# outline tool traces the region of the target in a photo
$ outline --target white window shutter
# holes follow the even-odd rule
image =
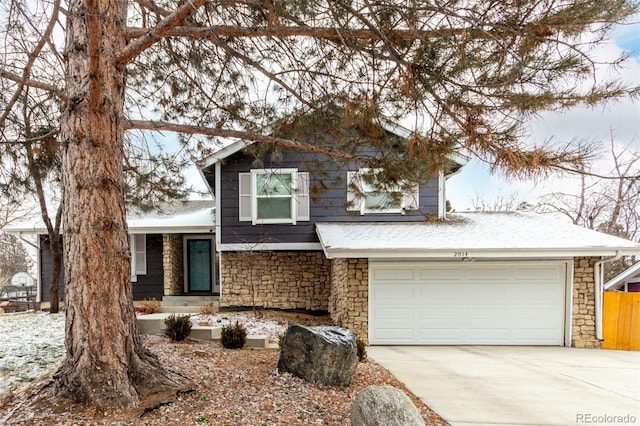
[[[348,211],[361,211],[362,199],[361,194],[358,192],[362,190],[360,179],[360,173],[352,171],[347,171],[347,205],[346,207]]]
[[[135,275],[147,275],[146,242],[146,234],[137,234],[134,236],[135,242],[135,250],[134,254],[135,258]]]
[[[310,221],[310,207],[309,184],[309,172],[298,172],[297,175],[296,197],[295,201],[297,205],[297,221]]]
[[[419,185],[415,184],[417,185],[413,185],[410,192],[404,194],[403,206],[405,210],[419,210],[419,196],[420,198],[419,189]]]
[[[251,173],[239,173],[239,221],[252,221],[252,186]]]
[[[130,278],[131,282],[137,282],[137,276],[135,273],[136,265],[136,255],[135,257],[136,249],[136,243],[135,236],[133,235],[129,235],[129,241],[131,257],[130,260],[130,273],[131,277]]]

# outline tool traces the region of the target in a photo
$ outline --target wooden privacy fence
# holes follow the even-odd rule
[[[603,335],[604,341],[602,344],[602,349],[634,350],[640,352],[640,293],[636,292],[634,293],[612,292],[608,291],[604,292],[603,325]]]

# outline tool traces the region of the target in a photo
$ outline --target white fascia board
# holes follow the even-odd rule
[[[128,227],[128,234],[168,234],[191,233],[197,233],[210,234],[214,233],[215,228],[213,224],[212,226],[174,227]],[[33,227],[35,228],[13,228],[4,230],[2,231],[11,234],[38,234],[45,235],[49,232],[44,228]],[[64,230],[60,229],[60,234],[64,235]]]
[[[202,170],[204,169],[200,167],[196,167],[197,170],[200,177],[205,184],[206,188],[207,188],[209,193],[215,196],[217,194],[214,194],[213,190],[209,184]]]
[[[576,249],[572,250],[536,249],[516,250],[518,249],[494,250],[453,249],[423,250],[391,249],[335,249],[323,247],[326,257],[330,259],[335,258],[355,258],[388,259],[400,258],[415,259],[429,259],[471,261],[475,259],[522,259],[526,258],[547,259],[564,259],[576,257],[601,257],[614,256],[617,251],[624,251],[624,249],[609,248],[605,249]],[[637,251],[628,254],[638,254]]]
[[[302,251],[306,250],[313,251],[322,251],[322,246],[318,243],[258,243],[254,244],[248,243],[236,243],[230,244],[221,244],[218,246],[220,251],[288,251],[286,250]]]
[[[209,227],[204,227],[200,226],[179,228],[173,227],[151,227],[129,228],[128,231],[129,234],[192,234],[196,233],[203,234],[214,234],[215,228],[213,225]]]
[[[47,234],[48,232],[46,228],[42,227],[9,227],[0,229],[0,231],[9,234],[16,234],[14,235],[23,234]],[[61,231],[62,234],[62,228]]]
[[[240,151],[246,147],[254,143],[254,141],[243,140],[239,140],[227,146],[226,146],[208,157],[201,160],[196,163],[198,168],[202,169],[210,166],[216,163],[221,160],[226,158]]]

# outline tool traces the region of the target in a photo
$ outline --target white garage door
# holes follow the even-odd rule
[[[369,317],[370,344],[440,344],[444,345],[463,344],[492,345],[563,345],[564,339],[566,274],[567,262],[558,261],[546,262],[488,262],[452,263],[378,262],[370,261]]]

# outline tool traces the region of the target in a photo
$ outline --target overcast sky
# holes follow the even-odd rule
[[[612,133],[617,146],[628,146],[631,151],[640,152],[640,102],[633,103],[628,100],[592,109],[578,108],[562,114],[546,113],[530,123],[532,141],[543,141],[552,138],[560,142],[575,140],[582,140],[602,143],[603,151],[609,148]],[[554,177],[536,182],[509,181],[498,175],[490,175],[488,166],[476,160],[472,160],[459,174],[450,178],[447,184],[447,197],[455,210],[461,211],[471,209],[473,197],[480,197],[490,203],[500,196],[507,198],[514,197],[518,201],[525,201],[534,204],[539,196],[559,190],[568,191],[576,188],[575,179]],[[604,47],[601,54],[611,58],[621,53],[623,49],[629,53],[630,57],[623,69],[616,71],[607,69],[602,71],[634,84],[640,86],[640,23],[620,27],[612,33],[613,40]],[[599,171],[606,173],[611,169],[601,161]]]

